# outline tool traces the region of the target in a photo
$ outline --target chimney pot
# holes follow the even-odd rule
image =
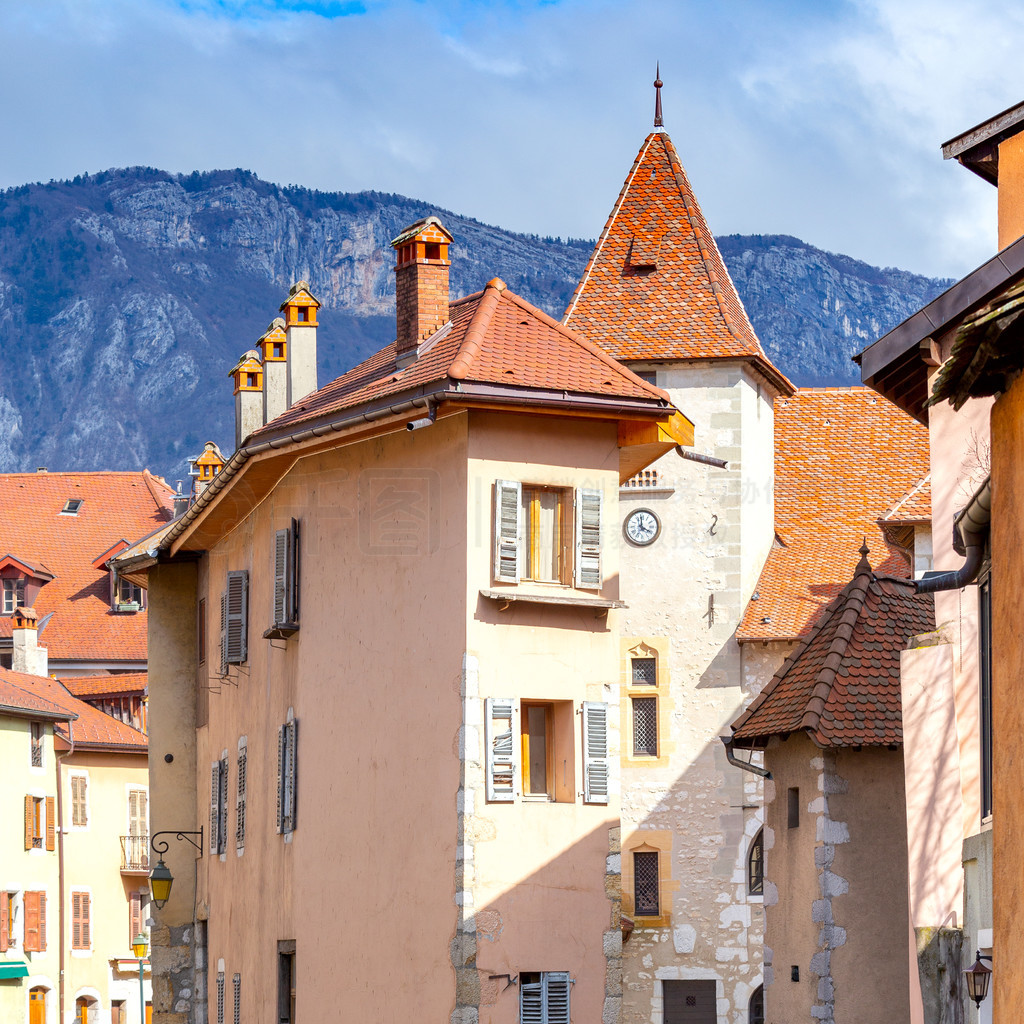
[[[400,369],[416,359],[420,344],[449,321],[449,247],[454,239],[436,217],[430,216],[409,226],[390,243],[396,252],[396,360]]]

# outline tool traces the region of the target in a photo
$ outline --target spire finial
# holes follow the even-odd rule
[[[663,126],[663,122],[661,98],[661,90],[663,83],[660,78],[660,61],[656,65],[656,78],[653,84],[656,92],[654,127],[658,128]]]
[[[861,557],[855,569],[855,576],[864,572],[871,572],[871,568],[868,559],[869,549],[866,543],[866,535],[858,552]]]

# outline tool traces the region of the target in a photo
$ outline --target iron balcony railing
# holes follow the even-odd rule
[[[149,835],[127,835],[120,837],[122,855],[121,864],[121,871],[148,871],[150,867],[149,858]]]

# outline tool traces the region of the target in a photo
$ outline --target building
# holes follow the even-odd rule
[[[151,999],[148,976],[139,995],[139,961],[133,958],[131,938],[147,930],[145,909],[148,902],[147,741],[143,733],[73,697],[61,683],[46,676],[46,650],[38,646],[35,613],[22,608],[12,621],[16,670],[0,669],[0,759],[5,779],[3,807],[7,820],[24,820],[24,829],[6,828],[0,836],[0,1019],[41,1024],[110,1020],[116,1024],[141,1024],[142,1005]],[[26,673],[22,661],[35,665],[35,673]]]
[[[421,1018],[463,1024],[617,1020],[621,993],[619,742],[622,589],[619,562],[619,487],[664,453],[693,442],[692,426],[659,390],[492,279],[480,294],[449,301],[449,233],[429,217],[396,238],[397,341],[312,394],[303,367],[315,365],[315,300],[298,284],[284,303],[281,348],[289,407],[248,435],[180,520],[118,556],[115,571],[149,586],[153,828],[203,832],[201,858],[185,843],[173,843],[164,858],[176,881],[154,932],[156,1021],[254,1019],[276,1005],[279,1022],[332,1017],[340,1004],[353,1019]],[[234,374],[239,417],[270,404],[243,361]]]

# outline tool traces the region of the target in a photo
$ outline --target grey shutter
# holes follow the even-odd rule
[[[213,762],[211,777],[210,829],[209,849],[210,855],[217,855],[220,851],[220,838],[218,833],[220,817],[221,773],[222,763],[220,760]]]
[[[514,800],[517,770],[516,746],[513,725],[513,700],[509,698],[487,698],[485,702],[486,796],[488,801],[499,802],[510,802]]]
[[[277,797],[276,820],[276,830],[278,834],[282,833],[283,817],[282,818],[283,806],[284,767],[284,751],[286,726],[282,725],[278,731],[277,776],[277,783],[276,787]]]
[[[273,625],[279,626],[288,621],[288,595],[289,559],[290,539],[288,530],[277,530],[275,536],[274,581],[273,586]]]
[[[227,634],[228,606],[228,596],[226,588],[222,594],[221,601],[220,642],[220,671],[221,675],[226,674],[228,661]]]
[[[550,972],[544,975],[545,1015],[544,1020],[545,1024],[570,1024],[570,991],[571,981],[567,972]]]
[[[218,805],[219,814],[218,829],[218,854],[225,853],[227,848],[227,812],[228,766],[228,760],[225,756],[220,763],[220,791]]]
[[[575,582],[576,588],[600,590],[602,585],[601,542],[602,538],[602,491],[596,489],[578,488],[576,492],[576,538]]]
[[[608,749],[607,704],[595,702],[583,702],[584,787],[584,802],[591,803],[607,804],[609,800],[609,764]]]
[[[544,1024],[543,981],[532,983],[523,983],[520,987],[520,1024]]]
[[[246,797],[247,747],[246,743],[240,743],[238,748],[237,765],[236,800],[236,849],[240,852],[244,849],[245,843],[246,819]]]
[[[288,816],[285,822],[285,831],[295,831],[297,821],[297,720],[293,719],[286,724],[286,736],[288,741],[286,745],[286,793],[288,797]]]
[[[297,624],[299,617],[299,586],[300,576],[299,553],[299,521],[292,518],[291,525],[289,551],[289,573],[287,582],[288,590],[286,597],[286,607],[289,621]]]
[[[494,522],[495,544],[493,578],[500,581],[517,582],[521,576],[522,522],[522,508],[521,483],[514,481],[498,480],[495,484]]]
[[[241,664],[247,660],[247,620],[248,598],[248,572],[245,570],[229,571],[227,579],[227,596],[226,609],[227,615],[226,642],[226,661],[230,664]]]

